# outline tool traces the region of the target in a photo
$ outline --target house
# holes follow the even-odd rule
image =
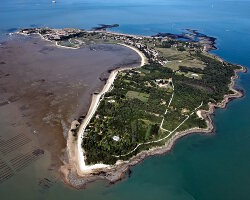
[[[120,138],[119,136],[113,136],[112,139],[117,142],[121,139]]]

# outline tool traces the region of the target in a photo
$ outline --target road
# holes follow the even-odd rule
[[[157,140],[144,143],[139,143],[134,149],[127,153],[122,155],[112,155],[117,158],[121,157],[125,157],[129,155],[135,151],[136,151],[136,149],[142,145],[146,145],[160,142],[168,138],[182,125],[191,117],[189,116],[192,116],[195,112],[196,111],[203,105],[203,102],[201,102],[201,104],[195,108],[193,112],[189,115],[187,115],[187,117],[172,131],[165,130],[169,132],[170,133],[166,136],[162,138]]]

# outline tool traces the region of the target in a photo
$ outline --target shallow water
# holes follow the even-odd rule
[[[27,168],[18,175],[0,185],[0,191],[2,199],[59,199],[169,199],[246,199],[250,199],[250,171],[250,131],[249,119],[250,111],[250,99],[249,95],[250,79],[248,74],[243,74],[237,82],[237,86],[243,88],[246,94],[244,98],[235,100],[228,105],[227,109],[216,111],[214,119],[216,132],[210,135],[192,135],[178,141],[174,148],[169,154],[148,159],[133,168],[131,177],[115,185],[109,185],[102,183],[95,183],[88,186],[86,190],[77,191],[69,188],[59,181],[49,188],[41,191],[38,185],[38,177],[44,177],[43,172],[47,173],[46,166],[42,167],[40,163],[46,163],[40,159],[35,163],[39,168],[32,166]],[[160,32],[180,32],[186,28],[197,29],[205,34],[217,37],[217,44],[218,50],[214,52],[225,59],[232,62],[250,66],[249,50],[250,46],[250,0],[239,1],[233,0],[229,1],[219,0],[196,0],[186,1],[182,0],[168,1],[160,0],[156,1],[150,0],[110,1],[98,0],[94,1],[74,0],[59,0],[54,4],[47,0],[30,1],[16,0],[11,1],[3,0],[0,7],[0,30],[2,34],[20,27],[41,26],[90,28],[100,23],[119,23],[120,27],[112,30],[127,33],[150,35]],[[17,190],[14,194],[13,189]]]

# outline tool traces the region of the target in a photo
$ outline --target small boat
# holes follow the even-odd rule
[[[54,0],[52,0],[52,3],[56,3],[56,1]]]

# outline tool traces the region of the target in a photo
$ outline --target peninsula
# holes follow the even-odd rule
[[[68,134],[67,145],[67,158],[61,169],[66,182],[75,187],[82,188],[86,183],[100,179],[104,179],[115,182],[121,179],[128,171],[130,167],[140,162],[148,156],[165,153],[171,148],[177,139],[191,133],[207,133],[213,131],[213,124],[210,116],[213,112],[215,107],[225,107],[228,101],[233,98],[241,97],[242,93],[234,89],[234,81],[239,71],[245,71],[244,67],[227,62],[208,52],[215,49],[215,38],[204,35],[195,30],[188,29],[186,33],[180,34],[160,33],[154,36],[144,36],[132,35],[110,32],[100,29],[89,31],[73,29],[30,28],[32,29],[22,29],[18,33],[27,35],[38,34],[44,39],[51,41],[61,47],[76,49],[103,43],[123,45],[136,51],[141,57],[141,65],[135,68],[117,68],[111,72],[102,91],[93,95],[92,102],[87,115],[73,122]]]

